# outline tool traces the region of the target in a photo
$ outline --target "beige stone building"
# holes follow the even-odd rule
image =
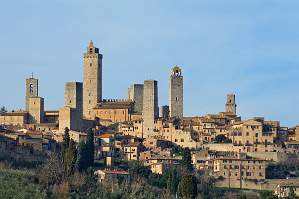
[[[232,125],[232,129],[230,134],[230,138],[235,146],[242,146],[241,150],[245,152],[267,152],[273,150],[274,146],[274,141],[277,136],[277,131],[280,123],[276,122],[264,121],[264,119],[262,118],[255,118],[250,120],[249,120]]]
[[[138,119],[140,120],[132,120],[129,122],[121,123],[119,127],[119,130],[123,135],[127,135],[142,138],[143,136],[143,123],[142,119]]]
[[[130,143],[123,146],[124,157],[126,161],[127,159],[128,161],[133,160],[139,160],[139,158],[141,150],[140,145],[137,143]]]
[[[69,131],[70,139],[71,139],[78,143],[82,141],[85,142],[86,140],[86,138],[87,134],[83,132],[79,132],[71,130]]]
[[[238,153],[230,157],[223,157],[215,158],[214,161],[214,175],[220,177],[220,176],[224,178],[224,179],[237,180],[243,179],[246,180],[262,180],[266,178],[265,169],[266,171],[266,161],[261,159],[257,159],[246,157],[246,154],[242,154]]]
[[[295,129],[295,139],[298,143],[299,141],[299,125],[297,125]]]
[[[0,124],[5,125],[10,125],[23,127],[24,125],[28,123],[28,112],[11,112],[7,113],[1,113],[0,116]]]
[[[44,122],[47,123],[57,123],[58,125],[59,115],[59,111],[57,110],[45,110],[44,113]]]
[[[196,139],[197,134],[193,131],[189,129],[182,129],[180,125],[176,125],[172,122],[174,121],[169,121],[157,120],[155,123],[155,128],[154,132],[151,137],[158,139],[170,141],[176,145],[186,148],[186,147],[195,149],[201,146],[201,143],[197,142]]]
[[[202,150],[200,151],[193,151],[191,155],[192,163],[194,168],[198,170],[213,170],[213,160],[215,156],[213,156],[213,155],[210,151],[206,150]]]
[[[114,123],[127,122],[131,121],[131,115],[134,105],[133,101],[129,100],[116,100],[111,99],[107,100],[103,100],[101,103],[100,101],[94,109],[93,107],[94,118],[98,118],[101,120],[109,120]]]

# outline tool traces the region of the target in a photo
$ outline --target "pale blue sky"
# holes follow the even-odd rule
[[[33,0],[20,1],[10,0],[1,2],[0,11],[0,47],[1,91],[0,104],[12,109],[24,108],[25,79],[33,72],[40,82],[40,96],[44,97],[46,109],[56,109],[62,106],[65,81],[82,81],[82,56],[90,39],[92,39],[103,55],[103,94],[105,98],[126,98],[127,88],[131,83],[142,83],[144,79],[158,79],[160,105],[168,103],[168,78],[171,67],[177,63],[183,68],[185,95],[185,115],[201,115],[223,111],[226,94],[233,92],[237,94],[238,113],[245,119],[255,116],[263,116],[267,119],[281,120],[283,125],[293,126],[299,122],[299,55],[299,11],[299,1],[295,0],[190,0],[117,0],[67,0],[53,0],[49,1]]]

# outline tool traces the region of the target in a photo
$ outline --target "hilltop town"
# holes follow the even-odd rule
[[[175,66],[169,68],[170,73],[164,75],[169,77],[169,96],[168,105],[158,106],[158,80],[146,80],[142,83],[135,83],[128,87],[128,95],[126,99],[103,99],[102,88],[102,81],[103,56],[91,40],[83,56],[83,82],[65,82],[64,105],[58,110],[44,110],[44,105],[47,101],[39,94],[39,81],[33,76],[26,79],[25,110],[7,112],[3,107],[0,114],[0,134],[1,138],[14,145],[29,147],[37,151],[50,151],[56,143],[64,142],[65,132],[78,145],[82,142],[86,142],[87,133],[90,129],[94,134],[94,161],[102,164],[96,171],[99,178],[99,183],[122,176],[129,177],[130,173],[127,169],[119,167],[120,162],[138,162],[150,169],[151,173],[161,176],[169,170],[182,167],[184,158],[182,154],[190,153],[192,172],[204,172],[215,180],[214,183],[216,187],[271,191],[275,195],[281,198],[289,196],[292,191],[299,196],[299,171],[289,170],[279,172],[278,165],[287,165],[291,166],[299,163],[299,125],[292,127],[281,126],[279,121],[270,121],[262,117],[256,117],[243,121],[237,110],[237,97],[233,94],[227,94],[225,103],[219,113],[200,116],[194,116],[184,115],[184,88],[183,67]]]

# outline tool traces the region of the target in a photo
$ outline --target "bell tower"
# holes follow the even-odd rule
[[[176,66],[172,68],[170,77],[169,90],[169,101],[170,117],[177,117],[181,119],[183,118],[183,80],[182,71],[180,67]]]
[[[83,64],[84,64],[83,88],[83,118],[88,119],[94,119],[93,116],[93,109],[96,105],[96,104],[102,100],[102,61],[103,55],[99,53],[99,49],[94,46],[92,41],[90,41],[89,46],[88,44],[87,50],[84,54]]]
[[[38,79],[34,78],[32,73],[31,78],[26,79],[26,93],[25,106],[25,110],[28,111],[29,111],[29,98],[32,97],[38,97]]]
[[[235,115],[237,114],[236,111],[236,107],[237,107],[235,99],[235,95],[233,94],[228,94],[227,97],[226,108],[226,112],[231,113]]]

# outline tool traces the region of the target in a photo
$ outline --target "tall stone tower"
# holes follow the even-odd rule
[[[81,82],[67,82],[65,85],[65,106],[59,109],[59,131],[63,133],[66,127],[71,130],[81,131],[83,127],[82,120],[82,110],[83,102],[82,97],[83,87]]]
[[[83,100],[83,86],[81,82],[66,82],[65,87],[65,106],[72,107],[70,108],[75,108],[82,112]]]
[[[134,109],[133,111],[137,113],[142,113],[143,105],[143,95],[144,85],[142,84],[132,84],[128,89],[128,99],[134,101]]]
[[[87,52],[84,55],[84,67],[83,88],[83,118],[88,119],[93,119],[93,109],[96,105],[98,102],[102,100],[102,61],[103,55],[99,53],[99,49],[95,47],[94,46],[92,40],[87,48]]]
[[[28,111],[29,111],[29,98],[32,97],[37,97],[38,95],[38,79],[35,79],[32,74],[32,76],[30,78],[26,79],[26,93],[25,106],[25,110]]]
[[[28,119],[30,124],[36,124],[43,123],[44,113],[44,99],[41,97],[29,97],[28,100],[28,107],[29,117]]]
[[[183,78],[181,68],[177,66],[176,66],[172,68],[170,77],[169,90],[169,101],[170,117],[177,117],[182,119],[183,117]]]
[[[226,112],[231,113],[235,115],[236,115],[236,108],[237,106],[235,100],[235,95],[233,94],[228,94],[227,97],[226,108]]]
[[[155,119],[157,119],[159,116],[158,97],[158,85],[157,81],[153,80],[145,80],[144,83],[143,102],[143,127],[144,131],[143,132],[143,136],[144,138],[149,137],[149,135],[153,132]]]

